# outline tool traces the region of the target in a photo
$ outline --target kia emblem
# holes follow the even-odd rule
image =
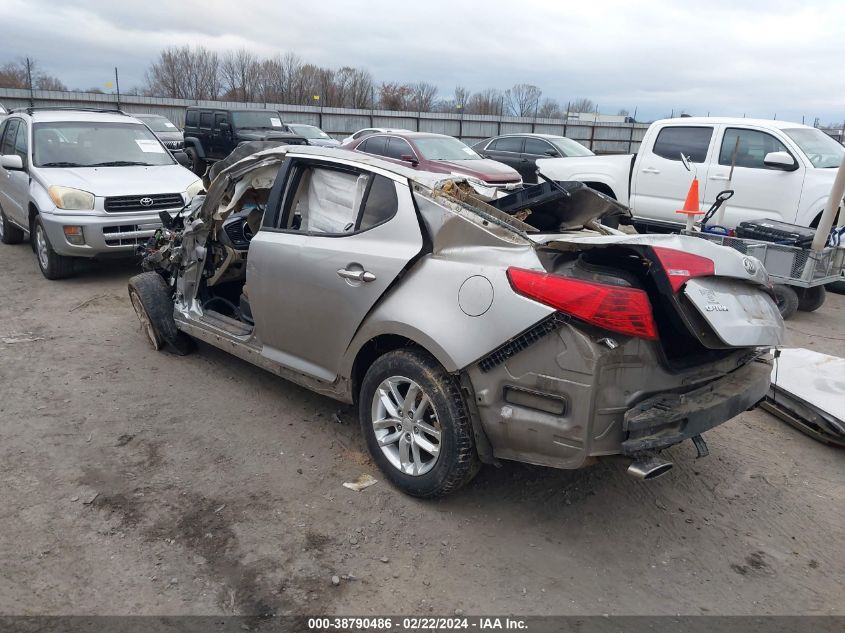
[[[750,274],[755,274],[757,270],[757,267],[753,259],[744,256],[743,260],[743,264],[746,271]]]
[[[150,197],[144,197],[139,200],[140,205],[145,207],[149,207],[153,205],[154,204],[154,200]]]

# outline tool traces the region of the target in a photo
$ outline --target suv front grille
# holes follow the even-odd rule
[[[158,194],[127,196],[109,197],[105,199],[104,207],[106,212],[115,213],[140,212],[152,211],[166,209],[181,208],[185,205],[181,194],[175,193],[173,194]]]
[[[170,150],[177,150],[182,149],[184,145],[184,141],[162,141],[166,148]]]

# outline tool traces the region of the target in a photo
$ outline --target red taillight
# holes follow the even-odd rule
[[[607,285],[519,268],[508,268],[507,274],[513,289],[520,294],[550,306],[562,312],[607,330],[648,339],[657,339],[657,334],[650,302],[646,293],[638,289]]]
[[[665,271],[673,291],[678,292],[685,282],[691,278],[714,275],[714,262],[708,258],[664,247],[651,247]]]

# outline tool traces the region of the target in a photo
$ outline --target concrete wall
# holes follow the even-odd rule
[[[153,113],[165,116],[180,127],[184,124],[185,109],[192,105],[231,108],[266,108],[278,110],[286,122],[317,125],[334,137],[340,139],[363,127],[388,127],[445,134],[457,137],[470,144],[491,136],[506,133],[533,132],[566,136],[578,141],[598,153],[628,153],[637,151],[648,125],[619,122],[589,122],[573,120],[545,119],[440,113],[401,112],[361,109],[325,108],[267,103],[245,103],[214,101],[197,101],[128,95],[121,95],[120,106],[126,112]],[[49,106],[111,108],[117,107],[117,96],[107,94],[35,90],[34,102],[37,107]],[[30,94],[28,90],[0,88],[0,102],[9,110],[30,105]]]

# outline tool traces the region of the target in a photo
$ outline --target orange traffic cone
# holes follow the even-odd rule
[[[699,197],[699,183],[696,176],[691,184],[682,209],[675,212],[679,214],[684,214],[687,216],[686,229],[688,232],[693,230],[695,216],[704,215],[704,212],[700,210]]]

